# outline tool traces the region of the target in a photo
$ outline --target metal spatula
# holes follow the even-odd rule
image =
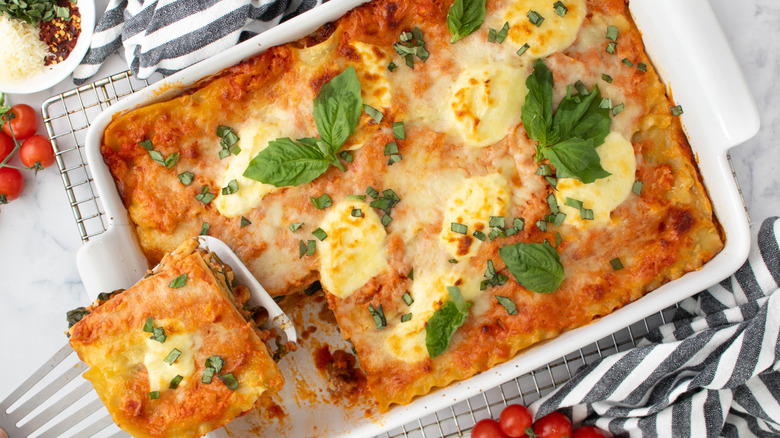
[[[0,402],[0,428],[5,429],[10,438],[27,437],[124,437],[129,436],[116,426],[89,381],[79,377],[89,367],[78,359],[77,354],[66,344],[6,398]],[[227,245],[214,237],[199,236],[200,246],[211,251],[232,268],[237,282],[251,288],[251,297],[247,304],[251,307],[262,306],[268,311],[269,317],[265,328],[277,330],[283,338],[281,342],[297,342],[297,336],[292,322]],[[228,437],[222,428],[209,434],[211,438]]]

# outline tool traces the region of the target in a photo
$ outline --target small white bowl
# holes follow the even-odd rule
[[[77,4],[81,18],[81,31],[76,45],[67,58],[62,62],[45,67],[42,71],[20,82],[8,82],[0,80],[0,91],[15,94],[29,94],[41,91],[52,87],[60,82],[70,75],[81,61],[89,49],[95,25],[95,5],[94,0],[79,0]]]

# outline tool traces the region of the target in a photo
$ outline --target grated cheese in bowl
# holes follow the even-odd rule
[[[44,67],[44,60],[48,52],[48,46],[39,39],[39,27],[20,20],[9,18],[4,14],[0,14],[0,33],[4,42],[0,46],[0,81],[7,82],[21,82],[43,71]]]

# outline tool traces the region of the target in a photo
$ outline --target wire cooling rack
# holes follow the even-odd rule
[[[54,147],[57,163],[78,231],[83,242],[106,231],[108,224],[85,158],[84,146],[87,129],[95,117],[118,100],[149,85],[149,81],[138,80],[127,71],[83,86],[52,97],[42,104],[42,113],[46,129]],[[409,437],[436,438],[469,436],[471,428],[479,420],[490,417],[497,418],[505,406],[515,403],[530,404],[572,378],[577,369],[602,357],[632,348],[652,329],[666,323],[676,308],[672,307],[634,324],[533,371],[450,407],[424,417],[380,436],[384,438]]]

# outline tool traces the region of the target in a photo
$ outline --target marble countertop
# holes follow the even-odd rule
[[[0,334],[0,401],[22,381],[66,343],[66,311],[89,303],[78,274],[75,259],[81,240],[56,166],[39,173],[34,179],[32,174],[25,176],[26,187],[22,198],[0,207]],[[746,143],[731,150],[733,164],[753,223],[759,223],[768,216],[780,215],[780,149],[773,143],[780,124],[780,86],[777,79],[780,62],[780,3],[774,0],[710,0],[741,65],[760,112],[762,127],[758,135]],[[47,97],[75,88],[71,80],[67,80],[44,92],[26,96],[9,95],[10,103],[26,103],[38,108]],[[126,69],[126,65],[116,57],[96,75],[100,77]],[[107,0],[96,0],[99,15],[104,10]]]

